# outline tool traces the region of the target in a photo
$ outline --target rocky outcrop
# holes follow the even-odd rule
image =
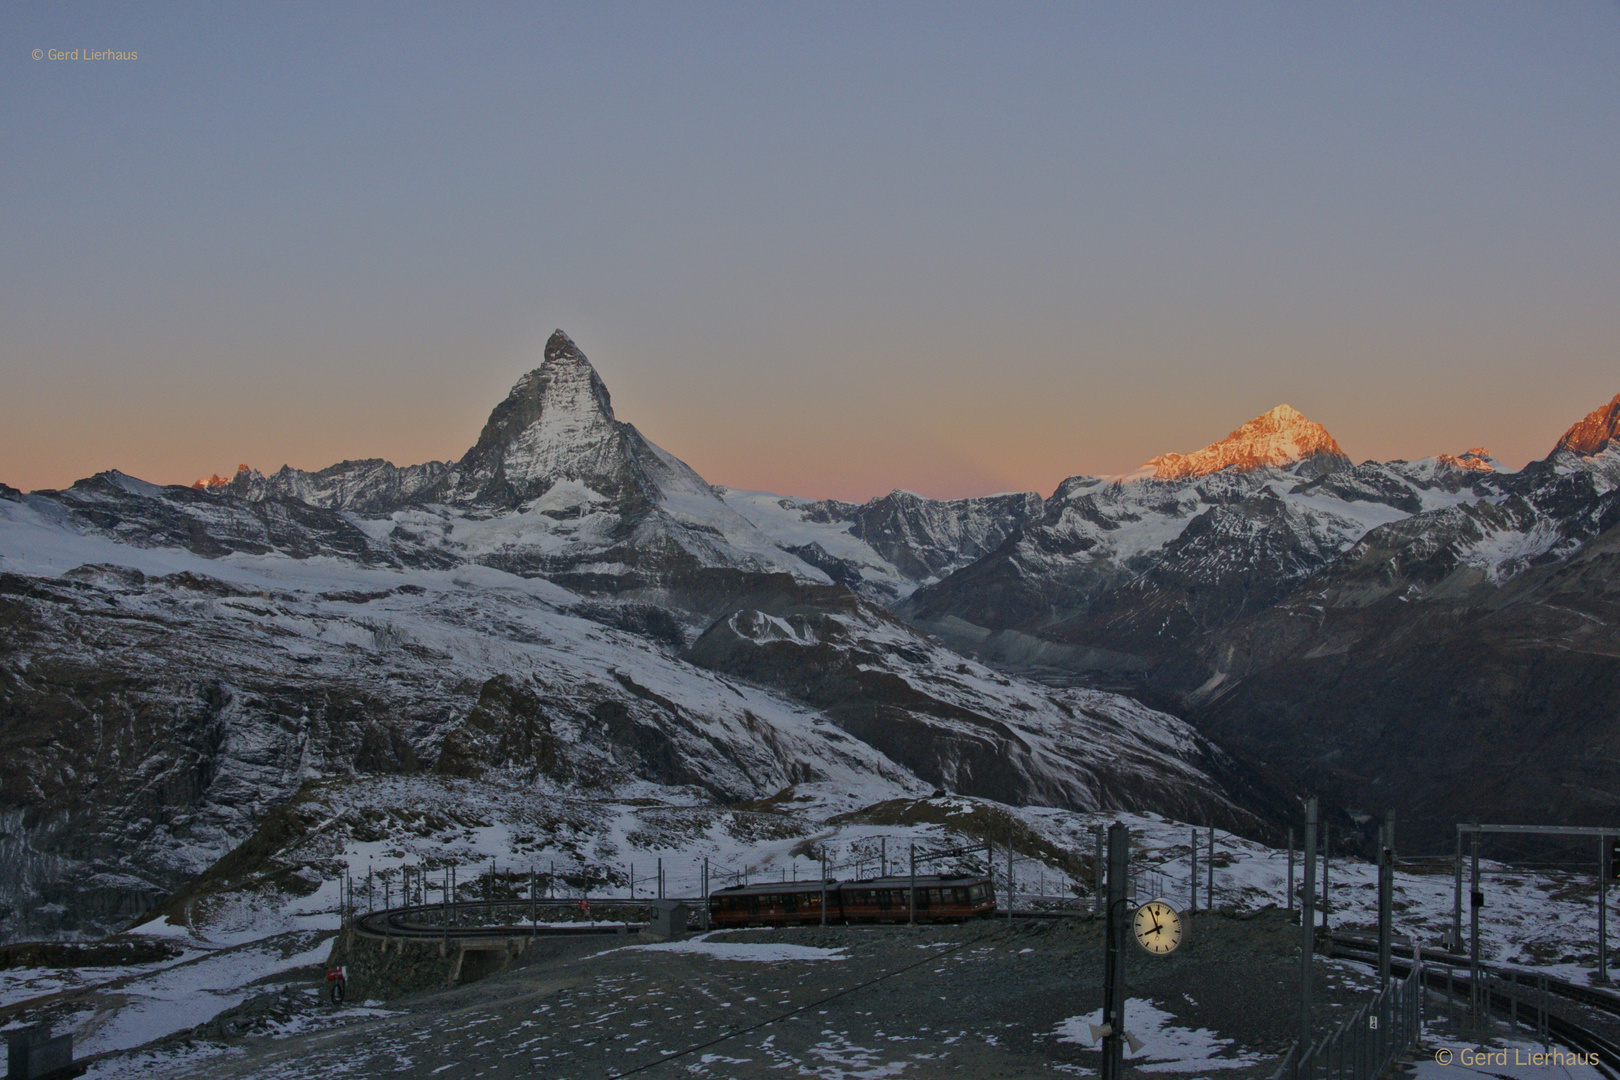
[[[227,484],[206,484],[206,490],[233,495],[251,503],[272,499],[291,500],[331,510],[348,511],[364,517],[383,517],[403,506],[410,505],[418,496],[443,477],[450,465],[436,461],[402,468],[380,459],[341,462],[313,473],[284,466],[268,478],[243,464]]]
[[[929,500],[910,492],[898,491],[870,501],[849,512],[850,532],[909,577],[920,581],[937,578],[994,550],[1014,531],[1039,514],[1042,500],[1032,493],[1009,494],[957,500]]]
[[[1595,455],[1605,450],[1620,432],[1620,395],[1616,395],[1609,403],[1593,411],[1566,431],[1555,447],[1554,453],[1562,451],[1584,456]]]

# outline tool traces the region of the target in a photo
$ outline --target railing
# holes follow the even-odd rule
[[[1499,1013],[1505,1013],[1511,1029],[1516,1030],[1522,1026],[1545,1044],[1550,1040],[1548,1002],[1552,980],[1545,974],[1507,969],[1482,969],[1480,991],[1474,994],[1469,968],[1460,964],[1428,964],[1429,985],[1438,997],[1443,987],[1443,1003],[1435,1006],[1457,1022],[1473,1027],[1482,1022],[1488,1023],[1491,1008],[1495,1007]]]
[[[1377,996],[1363,1006],[1338,1029],[1302,1052],[1297,1043],[1274,1075],[1273,1080],[1377,1080],[1401,1054],[1416,1043],[1422,1030],[1423,966],[1419,960],[1404,979],[1393,979]]]

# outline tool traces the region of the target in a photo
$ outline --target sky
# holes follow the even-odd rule
[[[377,456],[402,464],[459,457],[555,327],[572,335],[611,388],[616,412],[716,484],[858,500],[900,487],[939,497],[1054,488],[1066,475],[1123,473],[1159,453],[1195,450],[1282,401],[1321,422],[1355,459],[1411,458],[1483,445],[1514,466],[1544,455],[1566,427],[1620,391],[1620,2],[1552,4],[905,4],[10,4],[0,33],[0,480],[22,489],[53,488],[110,467],[157,482]]]

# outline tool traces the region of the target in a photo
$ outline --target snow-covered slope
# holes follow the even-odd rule
[[[838,582],[882,603],[891,603],[994,550],[1008,535],[1038,514],[1042,500],[1034,493],[1005,494],[958,500],[932,500],[901,489],[859,505],[829,500],[812,500],[719,488],[720,496],[783,549],[824,570]]]
[[[1064,481],[1039,512],[988,555],[913,593],[898,610],[956,644],[1013,665],[1098,673],[1104,678],[1127,678],[1150,667],[1188,638],[1271,606],[1374,530],[1422,512],[1482,502],[1500,494],[1509,472],[1481,449],[1407,462],[1350,464],[1331,435],[1285,405],[1241,426],[1226,439],[1189,455],[1166,455],[1121,478],[1074,477]]]
[[[1600,438],[1603,448],[1585,456],[1568,447],[1587,440],[1579,424],[1547,458],[1499,481],[1496,494],[1403,517],[1374,529],[1276,603],[1182,642],[1153,673],[1152,684],[1224,743],[1304,777],[1316,789],[1353,807],[1365,800],[1397,806],[1406,819],[1440,833],[1458,821],[1489,819],[1573,824],[1607,818],[1620,777],[1620,729],[1620,526],[1620,446]]]
[[[349,463],[318,474],[240,472],[227,485],[158,487],[112,471],[55,492],[0,491],[0,901],[11,906],[4,935],[116,926],[183,885],[261,827],[307,783],[426,774],[592,798],[638,796],[711,804],[765,799],[791,788],[849,808],[941,788],[1014,803],[1172,810],[1252,828],[1259,820],[1234,791],[1248,782],[1226,757],[1181,722],[1114,695],[1052,689],[1006,677],[940,647],[778,544],[683,465],[613,417],[605,389],[573,343],[555,334],[543,365],[520,381],[461,462],[400,470],[381,462]],[[1003,521],[1032,507],[1021,495],[944,505],[900,494],[851,512],[842,555],[939,567],[997,543]]]
[[[47,499],[0,500],[0,712],[5,718],[0,794],[8,838],[0,848],[7,934],[104,926],[132,917],[235,846],[306,781],[373,774],[528,777],[533,784],[602,795],[657,789],[707,803],[763,798],[795,785],[822,786],[855,805],[946,785],[1013,802],[1037,800],[1069,805],[1195,806],[1238,823],[1247,819],[1208,771],[1220,756],[1183,724],[1124,699],[1047,690],[951,657],[893,621],[845,638],[874,661],[890,650],[912,656],[901,676],[917,688],[853,722],[857,691],[821,702],[686,660],[663,634],[656,608],[584,598],[554,584],[473,564],[443,570],[369,566],[340,557],[230,554],[213,560],[176,548],[137,547],[73,528]],[[978,723],[1000,744],[1029,748],[1029,768],[988,776],[965,764],[975,746],[935,747],[927,761],[898,762],[881,748],[894,732],[929,724],[948,702],[957,730]],[[826,598],[799,594],[797,608],[813,612]],[[963,670],[942,681],[927,669],[952,663]]]

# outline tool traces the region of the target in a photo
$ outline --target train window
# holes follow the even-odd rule
[[[975,902],[983,900],[985,896],[985,887],[982,885],[973,885],[969,891],[970,900]]]

